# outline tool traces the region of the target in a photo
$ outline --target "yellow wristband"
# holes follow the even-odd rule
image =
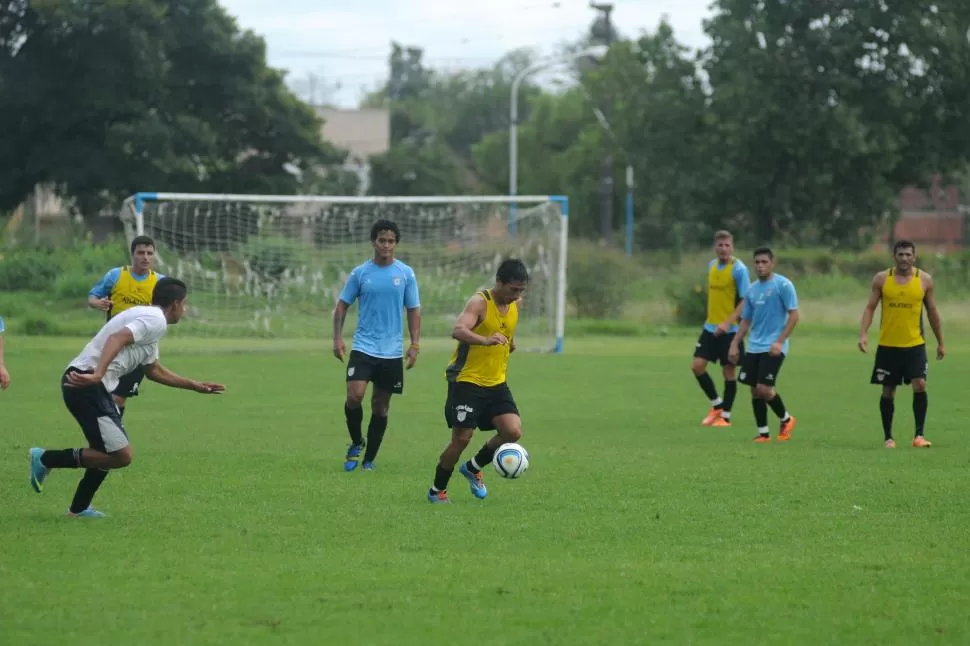
[[[412,343],[411,345],[410,343],[409,349],[420,350],[420,345],[418,344]]]

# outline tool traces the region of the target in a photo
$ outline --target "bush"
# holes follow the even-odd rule
[[[707,312],[707,292],[705,287],[702,283],[681,281],[668,283],[665,289],[665,293],[673,308],[674,322],[679,325],[692,326],[697,326],[705,323]]]
[[[615,250],[608,249],[586,242],[570,241],[567,271],[567,297],[577,316],[589,318],[614,318],[620,316],[631,297],[633,285],[642,278],[643,269],[638,263]]]

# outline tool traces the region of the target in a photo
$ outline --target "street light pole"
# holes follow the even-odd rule
[[[509,196],[513,197],[518,194],[517,180],[518,170],[518,144],[517,140],[518,132],[517,128],[518,118],[518,94],[520,85],[528,75],[540,70],[566,63],[584,56],[603,56],[609,49],[604,46],[594,46],[566,57],[541,61],[535,63],[522,70],[514,79],[511,86],[511,90],[509,116],[510,120],[509,131]],[[516,203],[511,203],[509,227],[510,233],[514,234],[516,230]]]

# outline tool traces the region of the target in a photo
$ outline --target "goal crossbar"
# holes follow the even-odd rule
[[[206,209],[218,209],[241,205],[255,209],[272,209],[274,219],[281,221],[306,219],[306,211],[287,210],[287,205],[312,205],[316,208],[361,208],[399,205],[398,208],[456,208],[471,209],[479,217],[474,209],[489,205],[491,209],[499,208],[507,219],[510,253],[517,241],[528,233],[520,230],[529,220],[527,214],[544,205],[553,205],[557,215],[555,229],[547,232],[547,237],[537,243],[549,259],[547,270],[554,274],[543,278],[552,283],[549,295],[553,319],[551,344],[544,349],[560,353],[563,349],[566,308],[566,271],[569,204],[566,195],[529,195],[515,196],[497,195],[475,196],[342,196],[320,195],[263,195],[215,193],[139,192],[125,199],[121,214],[129,239],[136,235],[165,236],[165,225],[154,214],[153,209],[162,209],[162,204],[183,205],[183,215],[190,211],[193,217],[207,214]],[[178,256],[178,250],[167,249],[163,243],[159,253],[160,260],[167,253]],[[194,234],[187,230],[178,232],[179,242],[184,246],[184,240]],[[549,223],[550,211],[546,209],[545,221]],[[418,281],[422,283],[421,270],[418,268]],[[443,238],[436,243],[442,247],[445,243]],[[380,219],[375,213],[370,220]],[[403,231],[407,242],[409,232]],[[184,262],[171,268],[183,267]],[[456,303],[456,312],[462,304]],[[431,267],[441,272],[441,267]]]

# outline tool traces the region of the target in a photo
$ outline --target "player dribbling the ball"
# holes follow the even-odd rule
[[[498,431],[482,447],[474,457],[460,466],[459,471],[468,481],[471,492],[476,498],[483,499],[488,495],[481,470],[491,462],[496,451],[502,444],[518,442],[522,434],[519,412],[506,380],[510,354],[515,350],[514,338],[518,319],[518,302],[530,281],[525,265],[518,259],[507,259],[498,266],[494,288],[481,290],[471,297],[454,325],[452,336],[458,343],[446,371],[448,387],[445,409],[445,418],[452,432],[451,440],[440,456],[433,483],[427,495],[430,503],[448,503],[447,487],[455,467],[471,440],[475,429]]]

